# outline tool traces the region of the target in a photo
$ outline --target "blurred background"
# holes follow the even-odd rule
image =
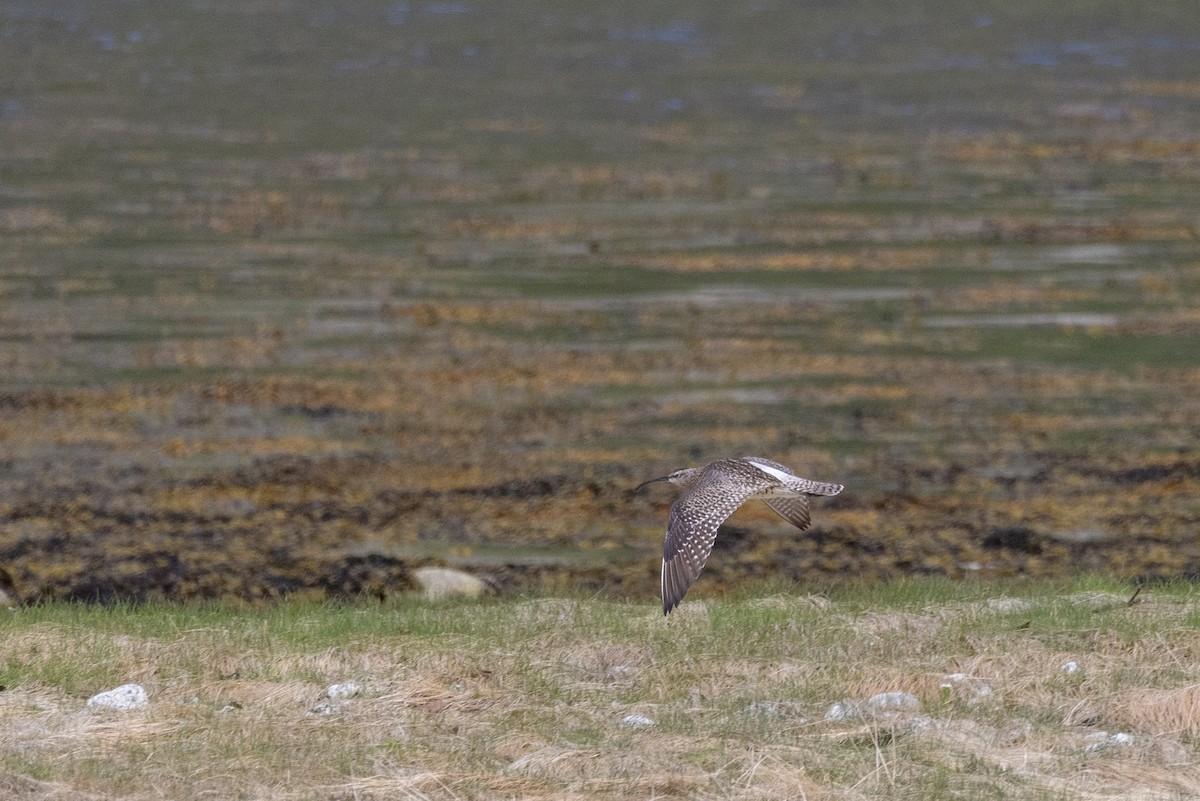
[[[959,577],[1055,576],[1083,570],[1147,579],[1200,572],[1200,17],[1187,2],[611,2],[593,8],[554,0],[414,2],[89,2],[0,2],[0,579],[15,598],[156,599],[386,596],[408,588],[415,565],[450,565],[484,577],[503,592],[595,592],[653,603],[669,487],[629,493],[642,480],[725,455],[760,454],[848,489],[815,505],[814,528],[799,536],[764,508],[742,510],[727,525],[695,594],[879,580],[915,573]]]

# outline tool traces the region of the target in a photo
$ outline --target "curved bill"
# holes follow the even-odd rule
[[[633,492],[636,492],[646,486],[650,484],[655,483],[661,481],[667,481],[670,477],[669,475],[659,477],[643,482],[633,489]]]

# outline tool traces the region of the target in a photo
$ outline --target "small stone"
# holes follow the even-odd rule
[[[828,721],[840,721],[861,716],[861,713],[857,706],[849,702],[836,702],[830,706],[823,718]]]
[[[625,717],[621,722],[621,727],[632,728],[650,727],[656,725],[655,721],[644,715],[640,714],[632,714]]]
[[[148,705],[148,697],[146,691],[140,685],[131,683],[94,695],[87,701],[87,705],[105,707],[124,711],[142,707]]]
[[[1097,732],[1084,739],[1089,743],[1084,749],[1085,752],[1092,753],[1105,749],[1115,747],[1124,747],[1134,745],[1134,736],[1125,732],[1120,732],[1110,735],[1105,732]]]
[[[784,712],[782,705],[777,702],[755,702],[746,706],[743,710],[742,714],[749,717],[754,717],[773,718],[780,717]]]
[[[329,699],[342,699],[354,697],[360,694],[362,690],[361,686],[357,682],[351,681],[332,684],[325,689],[325,697]]]
[[[450,568],[430,567],[422,567],[413,571],[413,577],[422,590],[426,599],[437,600],[455,597],[468,598],[478,598],[488,591],[488,585],[482,580],[466,572]]]
[[[919,699],[911,693],[903,692],[886,692],[873,695],[867,702],[868,708],[872,710],[914,710],[920,707]]]

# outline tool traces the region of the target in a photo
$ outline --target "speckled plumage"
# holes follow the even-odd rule
[[[647,481],[640,486],[665,480],[687,489],[671,507],[664,544],[661,583],[664,615],[677,606],[700,573],[711,552],[719,525],[748,499],[761,499],[778,514],[799,529],[804,530],[810,523],[808,495],[836,495],[843,489],[842,485],[819,482],[799,477],[782,464],[760,457],[749,456],[717,460],[703,467],[681,469],[669,475]]]

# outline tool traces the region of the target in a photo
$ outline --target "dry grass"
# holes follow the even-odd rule
[[[1200,685],[1194,685],[1169,689],[1148,689],[1140,688],[1122,693],[1109,702],[1108,707],[1113,718],[1125,726],[1170,736],[1183,736],[1194,740],[1200,737]]]
[[[290,799],[691,798],[695,799],[1048,798],[1166,798],[1191,796],[1200,786],[1195,747],[1200,724],[1200,671],[1194,658],[1198,597],[1187,586],[1145,590],[1131,607],[1122,592],[1057,592],[1055,587],[1013,586],[1019,597],[989,589],[917,582],[818,598],[777,595],[738,602],[688,603],[669,621],[647,606],[552,599],[465,604],[358,606],[287,605],[252,612],[196,607],[88,608],[52,605],[5,612],[0,628],[6,647],[0,703],[0,787],[14,799]],[[88,695],[132,679],[151,695],[149,707],[124,713],[86,707]],[[915,693],[919,709],[869,711],[864,701],[878,692]],[[324,699],[324,686],[350,679],[363,689],[349,700]],[[835,701],[854,705],[861,713],[835,721],[824,714]],[[626,727],[621,722],[633,713],[652,719],[652,727]],[[1117,731],[1133,736],[1129,744],[1105,743]],[[1072,674],[1061,669],[1068,659],[1081,667]]]

